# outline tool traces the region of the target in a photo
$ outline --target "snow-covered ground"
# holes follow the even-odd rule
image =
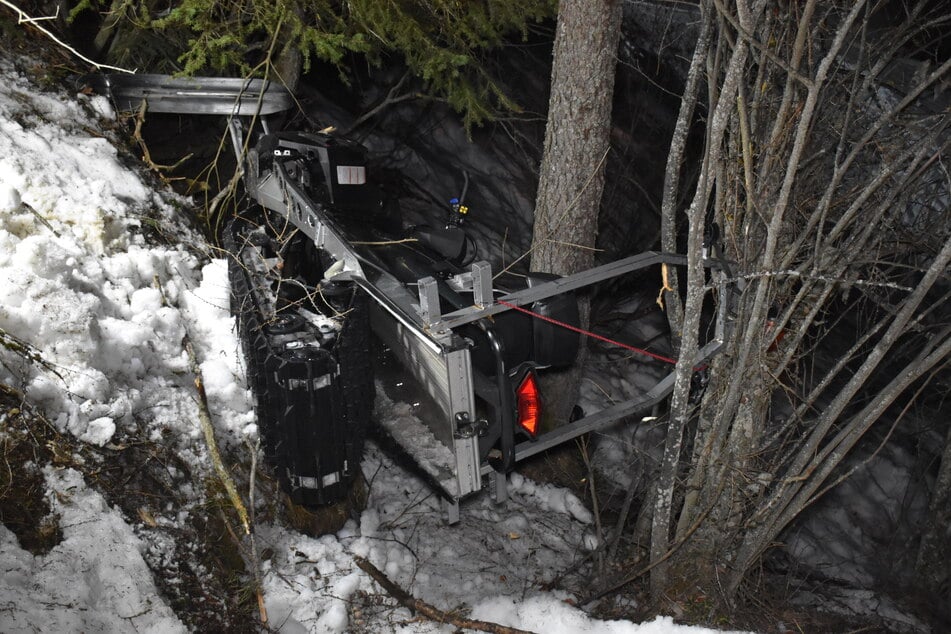
[[[258,434],[232,322],[225,262],[207,257],[203,241],[181,222],[176,210],[188,203],[170,192],[153,190],[139,169],[124,165],[109,124],[113,114],[104,98],[42,92],[9,60],[0,60],[0,277],[0,329],[35,348],[50,367],[45,368],[0,348],[0,380],[25,392],[61,432],[96,447],[113,448],[117,440],[135,435],[173,447],[194,478],[175,473],[188,504],[155,508],[141,517],[123,516],[77,468],[33,463],[46,485],[45,495],[62,531],[62,540],[46,553],[34,555],[20,547],[14,534],[0,524],[0,631],[173,632],[187,630],[157,589],[155,564],[169,553],[160,536],[149,527],[182,524],[206,495],[196,478],[212,472],[199,425],[192,375],[182,341],[186,334],[194,342],[222,449],[239,449]],[[541,589],[584,553],[592,538],[591,515],[569,490],[513,476],[509,501],[496,506],[483,494],[463,504],[460,525],[444,526],[436,499],[422,483],[371,444],[363,466],[370,483],[368,506],[359,522],[350,521],[335,535],[311,538],[276,522],[256,524],[255,533],[262,560],[262,583],[270,627],[285,632],[451,632],[455,628],[418,619],[393,603],[354,562],[354,555],[366,558],[418,598],[471,617],[545,633],[705,632],[703,628],[677,626],[666,616],[644,624],[593,619],[571,604],[572,596]],[[376,416],[405,415],[405,408],[381,403]],[[177,238],[171,244],[145,237],[156,232]]]

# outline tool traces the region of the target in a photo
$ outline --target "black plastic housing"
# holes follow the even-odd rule
[[[532,359],[538,367],[552,366],[556,367],[572,365],[577,357],[580,335],[576,332],[543,319],[535,318],[532,325],[533,349]],[[530,307],[531,311],[541,317],[550,319],[576,327],[580,325],[580,319],[577,301],[574,292],[567,292],[559,295],[535,302]],[[531,287],[560,278],[553,274],[532,272],[527,277],[527,286]]]

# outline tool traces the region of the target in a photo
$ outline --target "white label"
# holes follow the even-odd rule
[[[364,166],[352,166],[338,165],[336,169],[338,183],[342,185],[361,185],[366,183],[366,170]]]

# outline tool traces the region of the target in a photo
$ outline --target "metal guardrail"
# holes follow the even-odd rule
[[[213,77],[174,77],[166,75],[144,74],[97,74],[86,77],[87,81],[98,93],[110,95],[117,109],[121,111],[137,111],[144,99],[150,112],[209,115],[242,116],[270,115],[290,109],[295,105],[293,96],[281,85],[269,80]]]

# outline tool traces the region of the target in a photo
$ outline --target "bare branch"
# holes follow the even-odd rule
[[[17,6],[8,0],[0,0],[0,3],[7,7],[16,13],[18,17],[18,24],[30,24],[35,28],[52,40],[59,46],[83,61],[93,66],[99,70],[110,70],[130,74],[134,74],[137,70],[129,70],[124,68],[98,63],[86,57],[60,39],[54,34],[38,23],[47,18],[34,18],[30,16]]]
[[[356,555],[353,560],[357,566],[372,577],[385,591],[402,605],[414,613],[418,613],[431,621],[450,624],[458,628],[462,628],[497,634],[533,634],[532,632],[485,621],[468,619],[439,609],[423,601],[412,596],[391,580],[381,571],[367,560]]]

